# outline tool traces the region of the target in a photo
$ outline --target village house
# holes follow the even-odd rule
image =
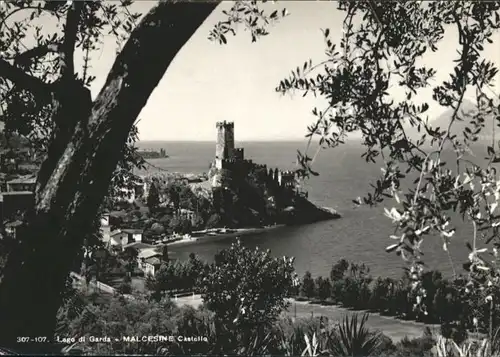
[[[138,254],[138,263],[141,270],[143,270],[145,275],[149,275],[154,276],[156,272],[157,272],[161,265],[161,254],[155,249],[142,249]]]
[[[130,243],[137,242],[142,242],[143,230],[137,229],[119,229],[114,231],[110,232],[109,239],[109,246],[120,246],[122,247]]]
[[[193,222],[195,216],[195,212],[191,210],[181,208],[179,211],[180,218],[181,217],[191,220]]]
[[[29,191],[34,192],[35,188],[36,181],[36,177],[32,175],[28,175],[26,176],[22,176],[15,179],[11,180],[6,183],[7,192],[12,192]]]
[[[121,192],[123,197],[118,197],[118,200],[130,203],[132,203],[136,200],[145,197],[146,185],[142,178],[136,178],[129,184],[125,183],[125,185],[119,189]]]

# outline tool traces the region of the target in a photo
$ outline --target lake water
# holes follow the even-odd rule
[[[375,208],[365,206],[355,207],[352,200],[369,192],[369,184],[377,179],[381,173],[379,164],[368,164],[360,156],[364,149],[354,143],[337,148],[321,151],[313,166],[320,175],[309,179],[304,187],[308,190],[310,200],[320,205],[334,208],[342,214],[342,219],[329,221],[303,226],[286,227],[252,236],[243,236],[242,241],[249,247],[258,246],[263,249],[270,249],[274,256],[294,256],[296,270],[301,275],[308,270],[315,276],[319,275],[328,276],[332,263],[342,258],[367,264],[375,276],[400,277],[405,263],[394,253],[386,253],[384,248],[393,242],[388,238],[393,230],[390,220],[383,215],[383,207],[393,207],[390,200]],[[215,142],[143,142],[139,145],[144,148],[165,148],[169,158],[150,160],[151,164],[159,168],[174,172],[206,172],[215,154]],[[245,149],[245,157],[266,165],[270,168],[294,169],[297,149],[304,150],[304,142],[241,142],[236,145]],[[191,245],[172,247],[171,254],[179,258],[186,258],[192,251],[209,262],[217,252],[229,246],[235,239],[213,241],[205,241]],[[431,268],[437,268],[447,275],[452,273],[451,266],[439,237],[427,237],[423,246],[425,263]],[[453,243],[450,249],[457,272],[465,261],[468,253],[464,243],[471,237],[472,230],[467,224],[459,224]],[[150,167],[151,171],[158,170]]]

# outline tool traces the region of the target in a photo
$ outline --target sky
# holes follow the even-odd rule
[[[307,127],[312,121],[311,111],[315,104],[312,98],[282,96],[274,91],[279,81],[287,77],[290,71],[310,58],[322,58],[324,54],[324,44],[321,28],[342,23],[342,13],[335,11],[336,3],[287,1],[285,4],[272,5],[278,8],[285,6],[290,14],[279,23],[269,29],[271,34],[252,44],[249,32],[238,31],[237,36],[228,38],[228,45],[221,45],[207,39],[209,32],[216,23],[223,18],[222,9],[231,7],[230,3],[223,4],[216,9],[178,54],[141,113],[138,125],[140,140],[215,140],[215,122],[224,120],[235,122],[235,140],[291,140],[303,138]],[[114,55],[111,48],[110,53],[103,53],[95,72],[99,79],[95,87],[100,87],[105,80],[98,75],[109,71]],[[154,2],[143,1],[135,3],[144,11],[153,6]]]
[[[283,96],[275,92],[275,87],[295,69],[311,58],[315,63],[327,58],[324,54],[325,47],[321,29],[330,28],[333,42],[339,42],[344,14],[336,9],[336,1],[292,1],[288,0],[269,5],[279,9],[286,7],[289,15],[269,29],[270,34],[252,44],[249,32],[239,30],[236,37],[229,36],[226,46],[208,40],[209,31],[219,20],[223,19],[222,10],[231,6],[229,1],[220,5],[196,32],[175,58],[139,116],[138,128],[140,140],[194,140],[211,141],[215,139],[217,121],[233,121],[235,125],[235,139],[239,141],[262,140],[294,140],[304,138],[307,126],[313,123],[314,117],[311,112],[315,105],[320,109],[326,107],[326,103],[313,97]],[[438,70],[437,82],[444,80],[456,57],[457,35],[452,28],[441,42],[438,51],[426,57],[422,63]],[[97,77],[91,89],[95,97],[103,84],[116,56],[115,39],[110,35],[104,39],[104,45],[92,62],[92,74]],[[500,34],[497,34],[495,41],[485,49],[486,57],[500,65]],[[157,2],[144,0],[134,3],[132,10],[146,13]],[[442,108],[431,106],[429,113],[430,118],[442,115]],[[420,98],[430,99],[431,91],[427,90]],[[393,93],[397,97],[401,95],[401,90]],[[496,80],[500,85],[500,74]]]

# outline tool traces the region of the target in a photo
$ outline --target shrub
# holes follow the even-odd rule
[[[132,287],[130,282],[127,282],[123,281],[118,287],[117,289],[119,293],[124,294],[131,294],[132,290]]]
[[[411,339],[405,337],[400,341],[396,345],[396,351],[395,355],[403,357],[412,357],[417,355],[422,356],[432,356],[431,351],[435,344],[435,340],[430,330],[429,329],[425,329],[422,337]]]
[[[239,240],[229,248],[216,255],[214,263],[204,271],[200,287],[203,299],[208,309],[214,312],[216,325],[218,334],[222,334],[233,342],[244,336],[248,337],[263,326],[268,326],[275,321],[289,304],[285,299],[294,285],[296,280],[292,259],[272,257],[269,251],[263,252],[258,249],[251,250],[244,247]]]
[[[390,337],[382,333],[380,333],[380,342],[378,346],[374,349],[372,356],[385,356],[389,355],[394,354],[397,350],[396,346],[393,341]]]
[[[342,259],[332,266],[330,273],[330,281],[335,282],[342,279],[347,271],[350,265],[348,261],[344,259]]]
[[[465,325],[459,322],[449,322],[441,324],[441,333],[444,338],[451,339],[459,345],[465,341],[468,337],[468,333]]]
[[[308,318],[296,319],[294,322],[291,318],[288,317],[281,319],[273,326],[272,331],[276,345],[274,346],[275,350],[273,355],[300,356],[306,347],[304,336],[310,336],[314,334],[320,335],[322,325],[324,325],[324,319],[318,318]]]
[[[303,296],[299,296],[295,298],[296,301],[301,302],[309,301],[309,298]]]
[[[309,298],[315,297],[316,292],[315,289],[315,284],[310,272],[308,271],[307,270],[302,280],[301,289],[301,293],[305,296]]]
[[[318,288],[318,295],[320,299],[324,301],[330,297],[332,288],[329,278],[326,278],[319,281]]]

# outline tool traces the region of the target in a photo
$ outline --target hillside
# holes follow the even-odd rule
[[[471,121],[478,110],[476,105],[472,102],[468,100],[464,100],[459,112],[462,115],[458,116],[465,120],[458,120],[454,122],[451,132],[461,137],[467,127],[472,130],[474,126]],[[433,129],[441,128],[439,130],[446,130],[449,124],[451,117],[453,116],[454,110],[450,108],[436,118],[428,120],[430,125]],[[479,141],[491,140],[493,136],[493,115],[489,115],[485,120],[484,127],[481,131],[479,137]],[[408,128],[407,133],[412,139],[419,138],[419,136],[416,128]],[[500,129],[496,128],[496,131],[500,133]],[[422,135],[423,131],[419,134]]]
[[[478,109],[476,105],[470,101],[466,100],[460,108],[460,112],[465,119],[466,120],[459,121],[457,120],[453,125],[451,132],[454,134],[460,135],[466,128],[473,129],[475,125],[471,124],[471,120],[473,120],[473,116],[478,113]],[[494,122],[493,114],[489,114],[485,119],[484,127],[482,129],[479,136],[479,140],[491,140],[493,136]],[[430,123],[435,128],[439,127],[443,129],[446,129],[453,114],[453,110],[451,108]]]

